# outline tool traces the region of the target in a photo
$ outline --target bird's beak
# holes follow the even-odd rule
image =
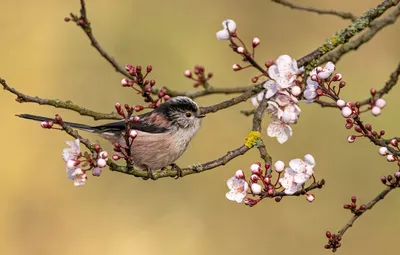
[[[196,117],[201,118],[202,118],[206,116],[205,114],[200,114]]]

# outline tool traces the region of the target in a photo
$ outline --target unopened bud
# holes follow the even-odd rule
[[[268,68],[274,64],[274,61],[273,60],[269,60],[265,62],[264,65]]]
[[[261,168],[259,164],[252,164],[250,167],[250,169],[252,173],[257,175],[261,175]]]
[[[107,165],[106,160],[102,158],[101,158],[97,160],[97,163],[98,167],[103,168]]]
[[[291,89],[291,94],[296,97],[300,95],[301,93],[301,88],[297,86],[293,86]]]
[[[285,167],[285,165],[283,161],[277,161],[274,165],[275,171],[279,173],[283,172],[283,171]]]
[[[40,123],[41,127],[44,128],[48,128],[49,127],[48,122],[44,121]]]
[[[115,154],[112,156],[113,160],[119,160],[121,157],[117,154]]]
[[[315,196],[312,194],[308,194],[306,198],[309,203],[310,201],[310,203],[314,201],[315,200]]]
[[[241,170],[237,170],[235,174],[235,177],[239,179],[244,179],[244,172]]]
[[[380,147],[379,150],[379,154],[383,156],[386,156],[389,152],[387,148],[385,147]]]
[[[256,183],[259,179],[258,175],[254,174],[252,174],[250,178],[253,183]]]
[[[238,53],[244,53],[245,49],[242,47],[240,46],[236,49]]]
[[[381,114],[381,108],[380,108],[376,106],[374,106],[371,111],[371,113],[375,116],[377,116]]]
[[[343,107],[341,110],[342,116],[346,118],[350,117],[353,112],[351,109],[352,108],[350,108],[346,106],[347,107]]]
[[[102,151],[99,153],[99,157],[104,158],[102,159],[107,159],[108,157],[108,153],[106,151]]]
[[[254,48],[260,44],[260,39],[256,37],[257,38],[253,38],[252,43],[252,45]]]
[[[348,136],[348,139],[347,139],[349,143],[353,143],[356,139],[356,136],[352,135]]]
[[[192,76],[192,72],[189,70],[185,70],[184,75],[189,78],[193,77]]]
[[[150,73],[152,70],[152,65],[148,65],[147,68],[146,72],[147,70],[147,73]]]
[[[337,99],[337,103],[336,101],[337,106],[341,108],[345,106],[346,104],[346,102],[344,100],[340,99],[338,101]]]
[[[259,184],[255,183],[254,182],[251,186],[251,189],[253,193],[257,195],[260,194],[261,194],[262,190],[262,188]]]
[[[332,81],[340,81],[342,79],[342,75],[339,73],[335,74],[332,78]]]
[[[135,139],[136,138],[138,134],[136,130],[130,130],[129,135],[132,139]]]
[[[395,161],[395,157],[391,154],[387,155],[387,161],[390,162],[394,162]]]
[[[233,70],[236,71],[240,70],[243,68],[238,64],[234,64],[232,67]]]
[[[397,139],[393,139],[390,141],[390,145],[391,144],[396,147],[398,146],[398,142]]]

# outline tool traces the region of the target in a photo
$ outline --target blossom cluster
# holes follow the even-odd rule
[[[100,176],[103,168],[107,165],[108,155],[107,151],[100,151],[100,148],[97,144],[95,147],[96,155],[91,155],[87,153],[82,154],[80,150],[80,141],[81,140],[77,139],[73,141],[67,141],[66,144],[70,147],[63,149],[62,154],[63,159],[66,164],[66,171],[70,180],[73,180],[74,186],[81,186],[85,184],[87,179],[86,171],[92,170],[93,176]]]
[[[304,160],[298,158],[290,161],[289,166],[285,168],[284,162],[280,161],[275,162],[273,168],[278,175],[275,181],[272,180],[271,169],[272,166],[268,163],[265,164],[265,170],[263,170],[260,163],[255,163],[250,166],[251,174],[249,180],[246,180],[245,173],[241,170],[237,170],[234,176],[227,180],[227,185],[230,190],[226,195],[227,199],[240,203],[244,201],[245,205],[253,206],[266,197],[275,197],[276,202],[282,199],[281,191],[286,195],[292,195],[301,189],[303,189],[305,184],[309,179],[314,178],[314,173],[315,161],[313,156],[309,154],[304,156]],[[304,192],[308,201],[311,202],[315,199],[314,195]],[[257,199],[249,198],[248,195],[251,195]]]

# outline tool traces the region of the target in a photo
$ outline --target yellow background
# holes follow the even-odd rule
[[[37,123],[16,118],[13,114],[28,113],[49,116],[59,113],[66,120],[94,124],[92,120],[64,110],[32,104],[17,104],[10,92],[0,91],[1,119],[0,254],[64,255],[75,254],[248,254],[323,254],[326,241],[325,230],[337,231],[352,215],[341,208],[355,194],[361,202],[367,202],[384,188],[378,179],[381,175],[393,173],[397,167],[378,155],[378,149],[365,139],[349,145],[345,138],[354,132],[344,129],[345,122],[338,111],[301,103],[302,113],[291,139],[283,145],[265,135],[268,118],[264,122],[265,143],[274,160],[288,161],[311,153],[316,159],[315,175],[328,181],[325,188],[313,192],[317,199],[310,205],[304,197],[286,198],[279,204],[266,200],[252,209],[225,199],[226,181],[238,169],[248,170],[251,163],[258,160],[258,151],[254,150],[223,167],[177,180],[163,179],[153,182],[107,171],[99,178],[90,176],[85,186],[76,189],[67,177],[61,155],[64,141],[72,139],[63,132],[42,129]],[[297,59],[314,49],[335,32],[349,23],[338,18],[294,11],[267,1],[167,1],[100,0],[87,2],[88,12],[96,36],[105,49],[123,65],[128,63],[154,66],[150,77],[157,79],[157,85],[182,90],[192,90],[192,82],[184,78],[183,71],[200,63],[215,74],[211,84],[221,87],[246,86],[258,71],[250,69],[232,73],[231,64],[240,63],[240,58],[229,49],[227,42],[215,39],[223,19],[230,18],[237,22],[239,35],[248,43],[255,35],[261,39],[256,56],[260,63],[286,53]],[[115,102],[136,104],[142,102],[134,92],[120,86],[121,76],[92,48],[83,32],[72,23],[62,21],[69,12],[79,12],[79,0],[2,1],[1,5],[0,75],[12,86],[27,94],[72,101],[88,108],[104,112],[113,111]],[[399,61],[400,24],[396,23],[382,32],[367,45],[349,54],[338,63],[337,68],[348,84],[342,95],[345,100],[365,99],[371,87],[381,88]],[[248,102],[206,117],[202,128],[186,153],[177,162],[180,166],[209,161],[242,144],[251,126],[251,120],[237,113],[242,109],[252,109]],[[400,201],[398,191],[394,191],[371,211],[367,212],[344,237],[341,254],[391,252],[398,239]],[[363,119],[377,129],[385,129],[389,137],[398,135],[399,88],[395,87],[386,99],[388,104],[379,119],[365,113]],[[370,7],[376,6],[380,1],[308,1],[302,3],[323,8],[335,8],[351,11],[358,15]],[[211,105],[231,96],[212,96],[196,100],[201,105]],[[97,137],[84,134],[95,141]],[[105,147],[111,152],[111,145]]]

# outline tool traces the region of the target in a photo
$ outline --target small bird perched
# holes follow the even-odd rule
[[[205,115],[201,114],[198,105],[191,99],[187,97],[179,96],[170,99],[152,111],[138,116],[140,118],[138,122],[131,122],[131,129],[136,131],[138,135],[133,141],[131,148],[131,155],[133,156],[134,168],[147,171],[151,174],[151,171],[164,168],[171,165],[183,154],[191,140],[199,129],[201,120]],[[95,133],[109,141],[113,144],[117,142],[124,146],[125,144],[125,138],[121,136],[122,131],[125,131],[125,121],[123,120],[103,125],[92,126],[76,123],[64,122],[70,126],[82,130]],[[54,121],[54,119],[27,114],[20,114],[19,117],[38,121]]]

